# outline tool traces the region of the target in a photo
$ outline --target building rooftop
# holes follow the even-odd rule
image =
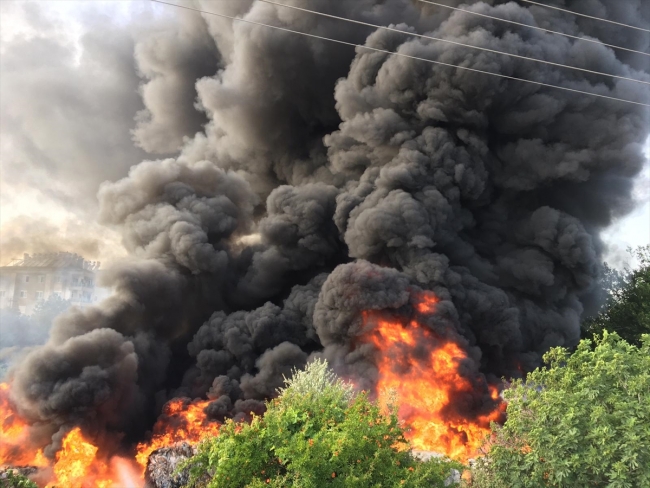
[[[74,253],[64,252],[58,252],[56,253],[36,253],[32,255],[25,253],[23,258],[14,259],[7,267],[54,268],[72,268],[90,270],[96,270],[100,268],[100,261],[86,261],[80,256]]]

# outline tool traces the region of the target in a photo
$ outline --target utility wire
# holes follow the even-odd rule
[[[650,53],[645,52],[632,49],[616,45],[605,43],[597,39],[592,39],[569,34],[540,27],[494,16],[477,12],[460,7],[455,7],[428,0],[417,0],[423,3],[429,4],[478,16],[516,25],[571,38],[578,40],[603,45],[615,49],[619,49],[647,56],[650,56]]]
[[[522,0],[520,1],[532,4],[547,8],[561,11],[575,15],[584,17],[596,20],[610,23],[646,32],[650,32],[650,29],[647,29],[627,24],[614,21],[577,12],[546,4],[530,0]],[[618,0],[623,1],[625,0]]]
[[[447,39],[415,33],[391,27],[379,25],[330,14],[299,7],[276,2],[271,0],[258,0],[261,2],[321,16],[353,23],[357,24],[399,33],[410,36],[452,44],[464,47],[531,61],[584,72],[597,75],[611,77],[624,80],[643,84],[650,85],[650,81],[645,81],[623,76],[582,68],[516,54],[509,53],[484,47],[472,45]]]
[[[271,28],[286,32],[302,35],[309,37],[383,53],[431,63],[468,71],[514,80],[525,82],[533,84],[591,96],[623,102],[641,106],[650,107],[650,104],[585,91],[516,77],[491,72],[428,59],[397,52],[390,51],[354,43],[303,32],[250,20],[202,10],[190,7],[167,2],[160,0],[149,0],[153,2],[163,4],[197,12],[216,16],[250,24]]]

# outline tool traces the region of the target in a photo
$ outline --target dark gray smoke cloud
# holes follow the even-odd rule
[[[175,27],[186,33],[179,44],[169,42],[168,32],[154,32],[135,49],[141,71],[148,79],[142,90],[148,111],[141,114],[133,136],[148,151],[166,153],[204,122],[192,107],[192,77],[196,77],[198,104],[208,121],[204,130],[186,141],[177,157],[140,163],[119,181],[103,184],[99,192],[102,221],[120,230],[131,258],[107,277],[117,294],[97,307],[72,312],[57,321],[48,344],[30,353],[14,372],[14,396],[32,419],[63,425],[75,422],[128,432],[127,440],[138,438],[168,398],[208,396],[213,401],[207,412],[215,419],[241,418],[259,409],[293,366],[303,366],[310,356],[324,353],[340,372],[372,387],[377,352],[359,340],[364,331],[363,311],[373,311],[406,321],[415,317],[441,337],[453,339],[468,351],[467,374],[511,375],[536,366],[548,347],[576,345],[580,318],[595,303],[602,248],[599,230],[630,210],[632,178],[641,170],[650,114],[640,107],[437,65],[205,16]],[[635,59],[603,47],[459,13],[435,12],[407,0],[337,2],[292,0],[292,4],[381,24],[391,23],[452,40],[650,81],[648,70]],[[205,9],[245,15],[249,19],[464,66],[649,103],[648,90],[641,85],[419,39],[392,32],[367,30],[258,2],[223,4],[202,2]],[[472,5],[475,10],[568,32],[595,35],[591,23],[512,3]],[[635,0],[622,9],[614,0],[592,0],[587,7],[623,22],[650,22],[646,2]],[[417,312],[418,296],[432,290],[440,300],[434,313]],[[610,28],[601,31],[623,45],[630,38]],[[641,33],[634,47],[647,46],[648,36]],[[145,62],[138,57],[161,54],[162,60]]]
[[[137,125],[133,131],[134,141],[147,152],[157,154],[175,153],[181,148],[184,137],[191,136],[198,132],[207,121],[205,114],[196,109],[194,105],[197,96],[195,85],[198,79],[215,74],[220,66],[220,55],[204,21],[198,15],[183,13],[149,28],[149,32],[138,32],[139,41],[135,47],[135,58],[140,75],[146,80],[139,88],[146,108],[138,112],[136,116]]]

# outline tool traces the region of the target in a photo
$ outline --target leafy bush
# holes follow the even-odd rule
[[[634,270],[627,269],[621,273],[606,267],[604,277],[608,298],[600,314],[584,322],[583,327],[584,335],[591,337],[602,334],[604,330],[617,333],[624,339],[633,344],[640,344],[640,338],[643,333],[650,334],[650,246],[638,247],[632,254],[640,265]]]
[[[529,375],[526,382],[517,381],[503,394],[508,402],[508,418],[503,427],[496,427],[489,454],[474,466],[472,486],[484,488],[538,488],[542,487],[575,488],[592,487],[627,488],[650,487],[650,335],[643,335],[640,348],[628,344],[617,335],[605,332],[602,338],[596,338],[595,349],[590,340],[583,340],[572,355],[562,348],[552,349],[544,358],[548,368],[536,370]]]
[[[303,372],[297,372],[289,379],[277,398],[267,403],[267,410],[263,417],[255,417],[250,425],[229,421],[224,424],[218,437],[207,440],[199,446],[198,453],[184,466],[190,468],[191,486],[201,486],[227,488],[256,487],[312,487],[331,486],[368,488],[377,487],[442,487],[453,469],[461,466],[451,461],[439,459],[423,462],[412,458],[394,409],[387,415],[363,393],[355,396],[351,387],[344,383],[329,371],[325,362],[313,361]]]
[[[11,469],[7,469],[0,474],[0,488],[37,488],[37,485],[35,483],[16,471]]]

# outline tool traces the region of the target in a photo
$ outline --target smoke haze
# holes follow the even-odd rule
[[[20,149],[5,168],[7,181],[31,182],[74,208],[97,191],[99,221],[119,233],[127,256],[104,277],[116,293],[98,306],[69,312],[56,321],[47,344],[30,352],[12,371],[12,394],[26,418],[46,425],[55,442],[72,425],[125,433],[128,441],[140,439],[168,399],[179,396],[211,398],[210,416],[243,418],[260,410],[293,367],[302,367],[313,355],[324,355],[338,372],[372,387],[376,372],[371,346],[358,343],[364,328],[362,311],[375,311],[410,319],[418,295],[430,289],[441,300],[425,324],[439,335],[454,338],[468,350],[471,370],[502,377],[535,367],[548,347],[576,345],[580,320],[599,303],[598,279],[603,248],[599,232],[633,207],[633,179],[642,169],[650,114],[642,107],[470,72],[158,5],[155,22],[136,14],[127,26],[86,19],[94,28],[81,38],[84,54],[70,76],[70,51],[45,39],[15,40],[4,53],[2,90],[18,94],[3,98],[2,112],[11,138]],[[650,81],[648,63],[638,56],[596,45],[403,0],[345,2],[286,0],[288,4],[498,50]],[[650,93],[643,85],[353,25],[259,2],[196,2],[199,8],[386,50],[650,104]],[[650,35],[513,2],[478,2],[469,9],[643,50],[650,46]],[[578,10],[635,25],[650,24],[650,3],[643,1],[589,0]],[[562,1],[558,5],[573,9],[578,2]]]

